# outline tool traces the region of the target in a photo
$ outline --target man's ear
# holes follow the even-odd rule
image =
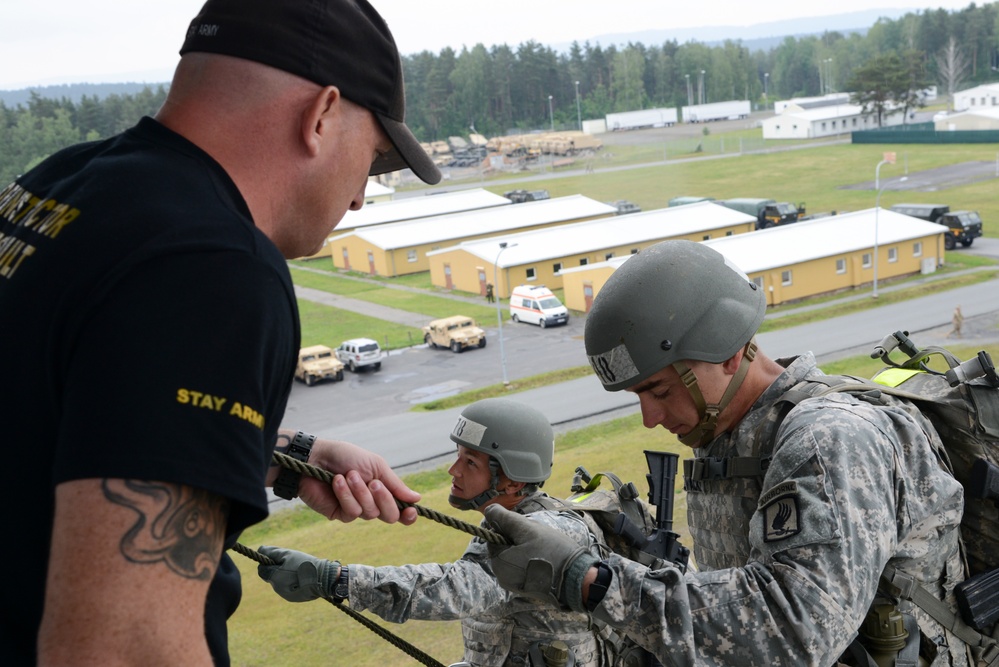
[[[738,350],[734,355],[721,364],[725,373],[729,375],[734,375],[738,370],[745,353],[745,348],[743,347]]]
[[[342,111],[342,97],[337,86],[326,86],[319,91],[303,111],[300,130],[303,143],[309,155],[314,156],[319,154],[324,140],[332,137],[333,122]]]
[[[507,479],[505,485],[503,489],[503,493],[510,495],[514,495],[520,492],[527,484],[523,482],[519,482]]]

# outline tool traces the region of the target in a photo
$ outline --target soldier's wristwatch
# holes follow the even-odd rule
[[[606,563],[602,561],[596,564],[597,572],[595,580],[589,585],[587,597],[585,605],[587,611],[593,611],[604,598],[610,585],[612,578],[612,571]]]
[[[273,491],[278,497],[288,500],[297,498],[301,477],[301,473],[288,468],[282,467],[273,485]],[[286,452],[284,453],[302,462],[307,462],[312,448],[317,436],[298,431],[292,439]]]
[[[333,600],[338,603],[349,598],[349,569],[347,565],[341,565],[339,575],[335,583],[333,591]]]

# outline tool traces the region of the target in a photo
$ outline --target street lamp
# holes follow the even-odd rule
[[[555,130],[554,125],[553,108],[552,104],[553,96],[549,95],[548,97],[550,114],[551,124],[551,131],[554,132]]]
[[[578,126],[579,131],[582,132],[581,114],[581,110],[579,92],[579,81],[575,81],[575,90],[577,110]]]
[[[500,256],[505,249],[516,246],[518,243],[509,244],[506,242],[499,242],[499,248],[494,265],[494,289],[496,306],[498,329],[498,334],[500,349],[502,372],[502,380],[505,387],[509,384],[507,376],[505,355],[502,331],[502,321],[500,291],[500,287],[498,281],[498,268]]]
[[[690,74],[685,74],[688,102],[688,106],[693,106],[692,89],[690,78]]]
[[[765,100],[768,100],[768,88],[769,76],[769,72],[765,72],[767,73],[764,73],[764,94]]]
[[[880,199],[883,192],[888,186],[888,182],[884,186],[879,188],[876,196],[875,215],[875,227],[873,257],[873,285],[872,298],[878,298],[878,234],[880,203]],[[882,165],[888,163],[894,163],[894,160],[883,160],[876,166],[876,188],[879,181],[879,171]],[[908,177],[904,176],[898,180],[900,183],[906,181]]]
[[[701,70],[699,77],[699,85],[698,92],[699,104],[704,104],[706,101],[706,96],[704,90],[704,80],[705,70]]]

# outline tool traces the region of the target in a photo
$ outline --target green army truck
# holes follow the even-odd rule
[[[755,217],[757,221],[755,229],[763,229],[796,222],[805,218],[805,203],[798,205],[788,202],[778,202],[774,199],[752,198],[735,198],[718,201],[718,203]]]

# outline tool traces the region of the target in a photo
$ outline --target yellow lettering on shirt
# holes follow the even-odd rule
[[[225,407],[229,402],[228,398],[186,388],[178,388],[176,395],[177,403],[203,409],[208,409],[219,413],[224,412]],[[228,412],[229,416],[234,416],[250,423],[262,430],[264,426],[265,420],[262,414],[249,406],[236,401],[232,405]]]

